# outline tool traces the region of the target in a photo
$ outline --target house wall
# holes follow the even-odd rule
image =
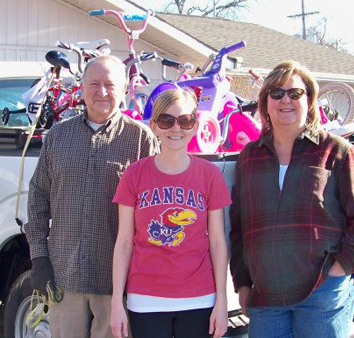
[[[250,76],[246,76],[242,75],[243,76],[232,76],[231,87],[231,91],[242,97],[252,100],[256,100],[258,97],[258,95],[260,87],[258,86],[253,86],[252,83],[252,79]],[[319,87],[320,89],[330,82],[337,82],[335,81],[329,81],[327,82],[323,81],[319,81]],[[354,90],[354,86],[350,83],[345,83],[348,85]]]
[[[56,41],[60,40],[67,43],[71,43],[81,41],[90,41],[105,38],[110,39],[112,54],[124,59],[127,57],[127,46],[123,32],[118,28],[97,18],[90,17],[87,13],[58,0],[0,0],[0,61],[45,61],[45,55],[49,50],[56,49],[55,45]],[[157,62],[150,61],[142,65],[145,73],[154,82],[158,82],[161,77],[161,65]],[[140,39],[135,42],[135,49],[138,53],[142,50],[151,51],[156,51],[160,54],[171,57],[168,52],[159,50]],[[68,55],[69,62],[77,62],[76,54],[68,52],[64,52]]]
[[[326,99],[332,101],[329,105],[333,111],[337,111],[340,117],[343,121],[349,116],[354,116],[354,91],[347,91],[347,88],[346,91],[330,91]],[[252,86],[252,77],[245,75],[240,75],[238,76],[232,76],[231,87],[231,91],[237,95],[250,100],[258,100],[258,96],[260,88],[260,86]],[[319,81],[320,92],[321,94],[321,89],[329,82]],[[347,83],[348,87],[353,89],[353,86]],[[351,121],[350,118],[347,123]],[[322,94],[322,99],[324,96]]]
[[[231,86],[231,91],[235,93],[237,95],[250,100],[256,100],[258,96],[259,89],[257,86],[253,86],[252,83],[252,78],[249,76],[234,76],[232,77]]]

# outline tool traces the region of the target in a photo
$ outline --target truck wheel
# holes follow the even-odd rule
[[[5,338],[30,338],[34,337],[49,338],[51,337],[48,320],[48,308],[46,307],[41,321],[36,326],[32,328],[27,325],[26,322],[27,315],[30,311],[31,297],[33,290],[30,284],[29,270],[18,277],[11,288],[5,305],[4,318],[4,328]]]

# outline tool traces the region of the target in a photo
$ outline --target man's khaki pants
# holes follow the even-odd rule
[[[50,329],[52,338],[113,338],[110,328],[110,317],[111,295],[102,295],[76,294],[65,292],[64,297],[60,303],[50,306],[49,317]],[[130,333],[128,337],[132,337]]]

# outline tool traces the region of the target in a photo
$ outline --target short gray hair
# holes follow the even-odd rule
[[[84,83],[85,79],[88,70],[93,64],[98,63],[102,63],[111,62],[117,65],[117,69],[119,67],[122,71],[122,75],[125,79],[126,74],[125,69],[126,68],[124,63],[117,57],[112,55],[101,55],[103,56],[99,56],[89,61],[86,65],[83,73],[81,78]]]

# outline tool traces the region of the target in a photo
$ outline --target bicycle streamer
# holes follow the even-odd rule
[[[15,216],[15,220],[19,227],[20,227],[20,230],[23,234],[23,222],[18,218],[19,210],[20,198],[22,189],[24,169],[25,156],[29,145],[32,138],[38,122],[40,117],[47,93],[50,87],[50,85],[54,78],[55,73],[52,73],[52,76],[51,76],[46,88],[44,97],[38,109],[35,117],[32,123],[28,129],[29,133],[21,156],[20,171],[19,177],[19,181],[17,193],[16,207]]]
[[[31,295],[30,309],[25,321],[26,325],[32,328],[36,327],[43,318],[44,315],[48,315],[49,311],[45,312],[46,307],[49,305],[54,306],[58,304],[63,298],[64,294],[63,290],[54,283],[48,281],[46,285],[46,290],[48,294],[48,298],[37,290],[33,290],[32,297]]]

